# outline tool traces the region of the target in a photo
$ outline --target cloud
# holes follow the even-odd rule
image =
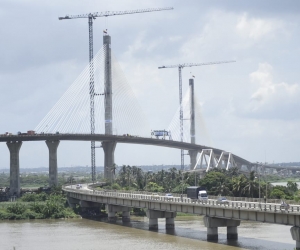
[[[236,26],[236,29],[239,35],[245,38],[252,39],[250,40],[258,41],[266,37],[273,37],[275,32],[283,30],[284,26],[283,22],[279,20],[268,19],[258,18],[249,18],[246,12],[241,17],[240,15],[238,22]]]
[[[273,77],[273,69],[271,65],[267,63],[260,63],[258,69],[249,76],[252,83],[259,86],[258,87],[255,92],[251,95],[250,100],[246,108],[246,113],[252,115],[264,118],[279,119],[299,119],[299,113],[298,111],[300,107],[299,101],[300,99],[300,85],[296,83],[294,84],[289,84],[285,82],[275,83]]]

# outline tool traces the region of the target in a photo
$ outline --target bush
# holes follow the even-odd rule
[[[44,204],[38,203],[34,203],[30,205],[30,210],[38,214],[43,214],[45,206]]]
[[[20,215],[24,213],[27,208],[26,207],[24,204],[17,202],[16,203],[12,203],[14,204],[8,206],[7,209],[8,212],[11,213],[18,215]]]
[[[35,211],[27,210],[23,213],[23,217],[29,219],[41,219],[43,218],[43,214],[34,212]]]
[[[43,192],[39,194],[31,193],[33,194],[28,193],[23,195],[21,198],[22,201],[26,202],[30,202],[45,201],[48,199],[49,195],[47,195],[47,194]]]
[[[117,190],[121,190],[121,186],[117,183],[113,183],[115,184],[112,184],[111,188],[112,186],[112,189]]]

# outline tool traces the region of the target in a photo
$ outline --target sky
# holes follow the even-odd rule
[[[123,0],[108,1],[104,0],[68,0],[62,1],[2,0],[0,4],[0,19],[1,23],[0,36],[0,133],[26,131],[35,128],[88,64],[88,19],[58,20],[59,16],[83,14],[93,12],[134,10],[139,9],[173,7],[175,10],[94,19],[94,52],[101,50],[103,30],[107,29],[112,38],[112,50],[145,115],[150,129],[167,129],[178,109],[179,98],[178,89],[178,68],[158,69],[159,66],[186,63],[201,63],[232,60],[236,63],[186,68],[182,70],[183,94],[187,91],[189,78],[195,75],[195,93],[206,130],[199,131],[195,133],[205,133],[209,141],[197,141],[198,144],[210,146],[228,151],[252,162],[291,162],[300,161],[300,89],[298,64],[300,60],[300,15],[300,2],[295,0],[236,1],[196,0],[181,1],[161,0],[145,1]],[[180,150],[146,146],[117,144],[115,155],[116,165],[159,165],[180,164]],[[90,144],[86,142],[69,142],[61,141],[58,150],[58,167],[90,166]],[[24,142],[20,151],[20,168],[48,167],[48,150],[44,142]],[[0,168],[9,168],[9,152],[5,143],[0,143]],[[100,147],[96,152],[96,166],[103,166],[103,152]],[[185,162],[189,163],[189,157],[185,155]]]

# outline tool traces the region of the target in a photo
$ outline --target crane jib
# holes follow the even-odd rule
[[[88,18],[92,16],[93,18],[100,17],[105,17],[119,15],[133,14],[140,13],[150,12],[168,10],[172,10],[175,8],[171,7],[167,7],[165,8],[153,8],[136,10],[126,11],[112,11],[98,12],[86,14],[78,15],[67,15],[64,17],[59,17],[59,20],[67,19],[84,18]]]

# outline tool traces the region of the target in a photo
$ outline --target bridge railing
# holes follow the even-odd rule
[[[265,202],[264,198],[258,198],[240,197],[236,197],[226,196],[227,199],[233,201],[239,201],[252,202],[256,202],[265,203]],[[268,199],[270,198],[266,199],[267,203],[281,203],[282,199]],[[292,200],[285,200],[286,203],[296,205],[300,205],[300,202],[299,202]],[[219,196],[208,195],[208,198],[211,199],[217,199]]]
[[[100,191],[96,190],[76,189],[70,188],[65,186],[63,189],[64,191],[72,193],[77,193],[88,194],[96,196],[112,197],[116,197],[124,199],[150,201],[168,203],[172,203],[189,204],[195,206],[215,207],[217,206],[222,207],[226,209],[253,210],[257,211],[276,212],[284,212],[291,213],[299,215],[300,211],[300,206],[295,205],[283,206],[279,203],[280,204],[270,203],[261,203],[245,201],[229,201],[223,204],[219,204],[217,200],[210,199],[206,201],[201,200],[193,200],[189,198],[183,197],[170,197],[155,195],[144,194],[136,192],[129,192],[105,191],[106,190]]]

